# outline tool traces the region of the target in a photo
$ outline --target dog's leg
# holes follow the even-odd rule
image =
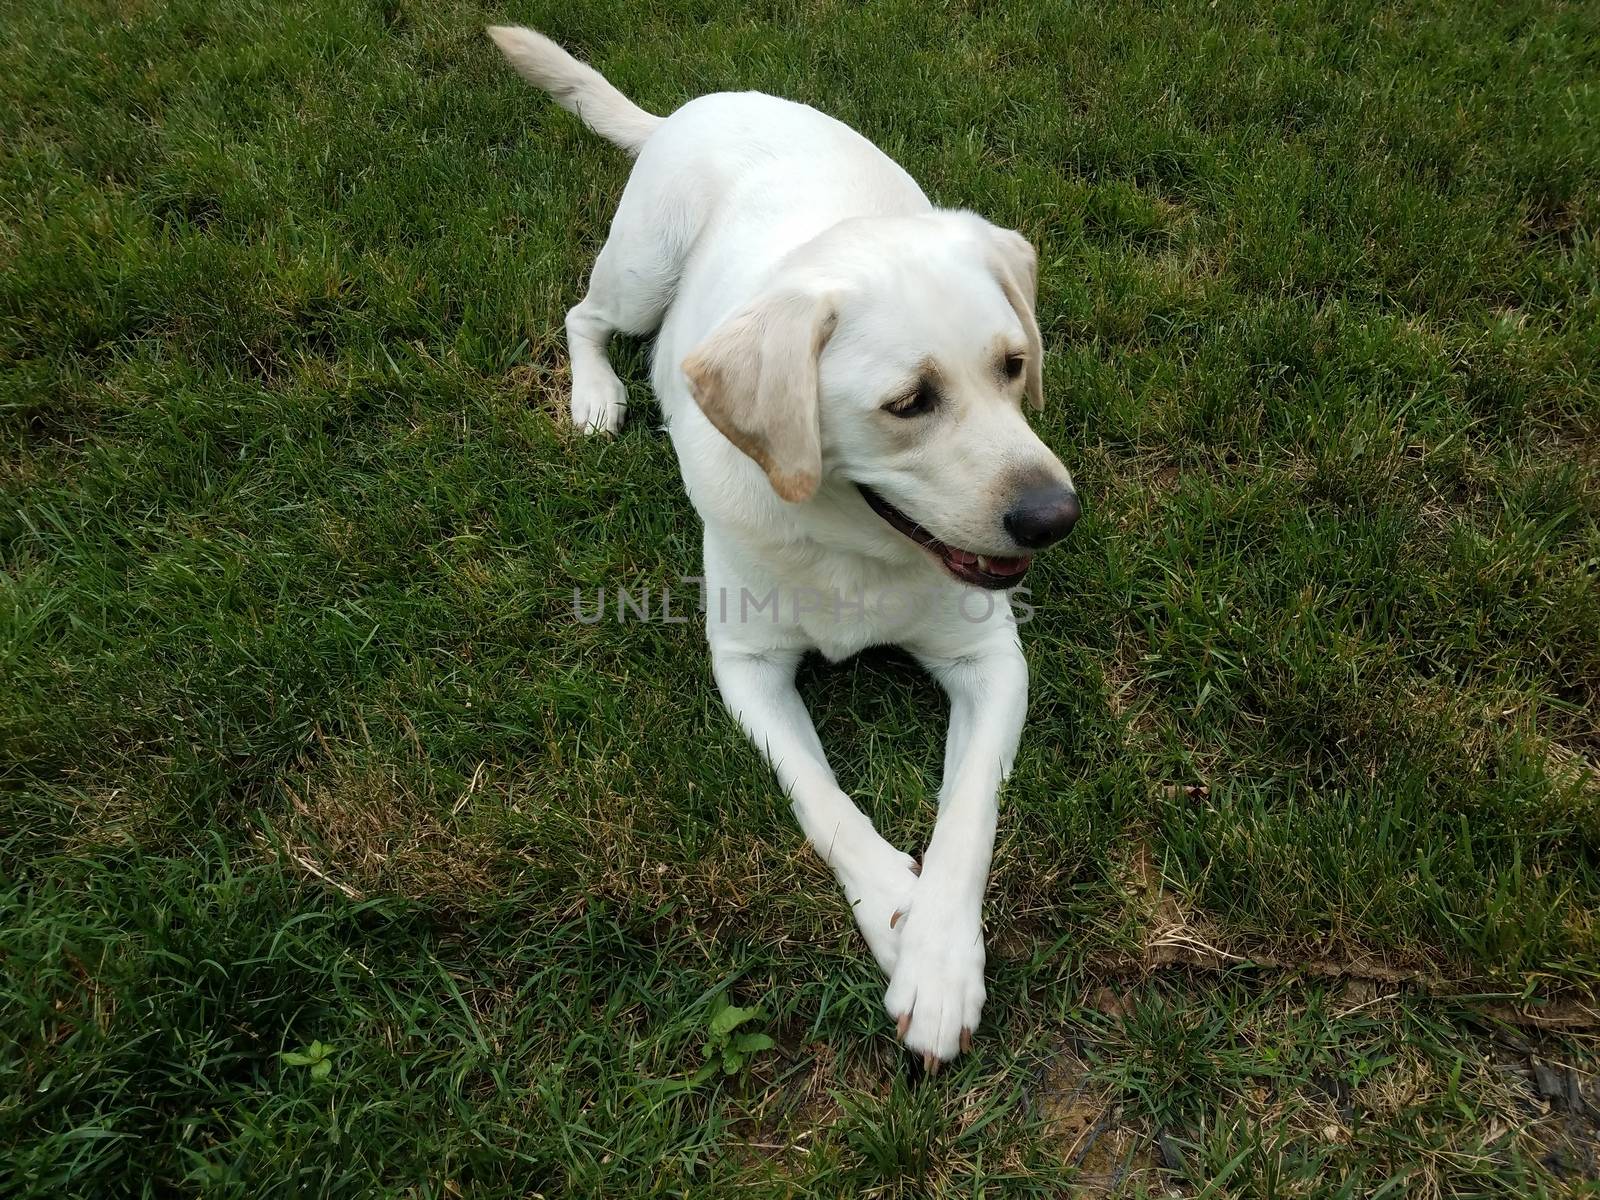
[[[873,954],[887,976],[895,970],[899,935],[893,924],[894,912],[907,906],[917,877],[915,861],[888,844],[837,784],[808,713],[793,681],[801,651],[740,649],[712,644],[715,676],[726,705],[771,764],[809,842],[834,871]]]
[[[614,333],[640,337],[656,332],[677,289],[686,256],[699,230],[709,203],[694,182],[670,173],[667,165],[651,159],[647,150],[624,189],[606,241],[594,263],[586,296],[566,314],[566,327],[572,379],[571,415],[574,425],[586,432],[615,432],[621,427],[626,407],[626,393],[607,356],[607,346]]]
[[[571,371],[571,417],[574,425],[583,432],[615,432],[620,428],[626,408],[626,389],[608,359],[607,344],[618,326],[602,301],[598,300],[592,287],[590,293],[567,313],[566,325]]]
[[[996,837],[998,788],[1012,767],[1026,710],[1027,668],[1013,629],[1008,629],[959,659],[918,656],[951,697],[951,716],[937,822],[908,911],[901,917],[898,961],[884,999],[907,1045],[931,1063],[949,1059],[968,1046],[985,1001],[982,903]]]
[[[612,235],[596,260],[586,297],[567,312],[566,325],[572,380],[571,413],[573,424],[584,432],[615,432],[620,428],[626,408],[626,390],[608,359],[607,346],[614,333],[646,334],[656,328],[670,292],[627,285],[628,270],[619,261],[652,253],[648,247],[637,245],[640,239],[621,234],[614,225]]]

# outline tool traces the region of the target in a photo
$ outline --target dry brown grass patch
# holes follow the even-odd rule
[[[453,801],[439,795],[429,783],[418,783],[396,766],[332,757],[311,768],[298,780],[280,784],[290,802],[290,813],[278,830],[278,850],[296,869],[355,899],[378,893],[459,903],[500,891],[513,861],[491,842],[478,815],[470,811],[473,799],[490,786],[487,767],[480,765],[461,796]]]

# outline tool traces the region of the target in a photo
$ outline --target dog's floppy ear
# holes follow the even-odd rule
[[[682,364],[692,395],[712,424],[765,471],[774,490],[785,500],[797,503],[812,498],[822,477],[819,400],[819,359],[837,319],[831,295],[782,289],[767,292],[716,328]]]
[[[1036,316],[1037,256],[1033,247],[1023,235],[1014,231],[990,226],[991,250],[990,264],[1008,301],[1022,324],[1027,345],[1025,392],[1031,406],[1036,410],[1043,408],[1042,366],[1043,362],[1042,339]]]

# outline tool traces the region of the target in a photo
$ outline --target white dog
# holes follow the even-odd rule
[[[1034,552],[1064,537],[1080,512],[1069,473],[1029,427],[1022,404],[1042,405],[1042,344],[1034,313],[1036,257],[1026,239],[967,212],[936,210],[904,170],[852,129],[808,107],[757,93],[703,95],[663,119],[638,108],[591,68],[529,29],[496,26],[487,31],[519,72],[637,160],[583,299],[567,315],[574,424],[588,431],[616,431],[627,399],[605,351],[612,334],[657,335],[652,375],[691,501],[704,522],[704,598],[715,677],[727,706],[770,762],[810,843],[835,872],[870,948],[889,981],[884,1001],[902,1039],[933,1069],[969,1046],[985,1000],[982,904],[996,831],[998,789],[1014,760],[1025,712],[1027,672],[1006,590],[1019,584]],[[835,661],[882,643],[905,646],[948,691],[951,713],[936,826],[921,865],[886,842],[838,785],[794,683],[798,660],[811,649]]]

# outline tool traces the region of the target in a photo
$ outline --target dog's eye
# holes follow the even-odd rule
[[[1020,354],[1007,354],[1003,361],[1003,370],[1008,379],[1014,380],[1020,377],[1025,365],[1025,357]]]
[[[892,415],[902,418],[909,418],[922,415],[931,411],[937,404],[937,393],[930,381],[922,380],[913,392],[885,405],[884,409]]]

